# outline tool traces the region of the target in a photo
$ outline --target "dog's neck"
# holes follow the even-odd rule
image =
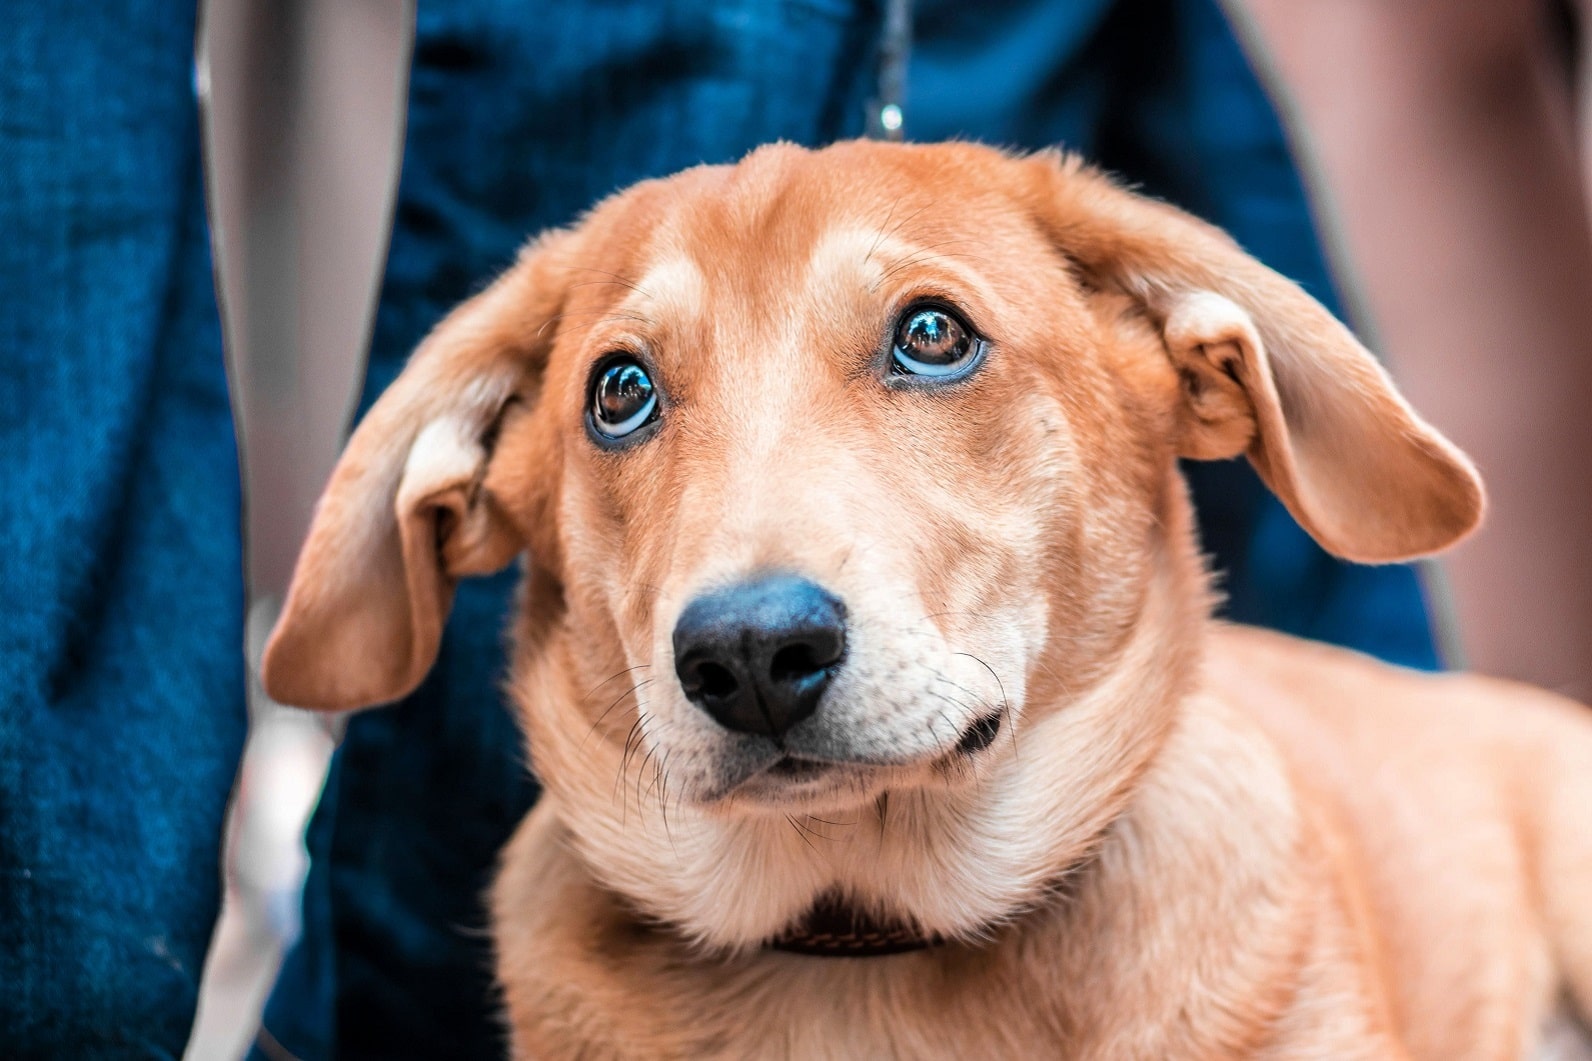
[[[663,803],[619,807],[607,792],[548,789],[575,845],[599,882],[642,913],[708,950],[723,952],[758,948],[802,922],[821,898],[836,895],[868,917],[907,923],[923,935],[974,941],[1044,901],[1096,850],[1154,760],[1195,680],[1207,614],[1201,573],[1190,542],[1185,556],[1174,534],[1146,593],[1142,614],[1106,678],[1053,711],[1026,711],[1015,739],[984,763],[976,782],[961,788],[904,789],[844,817],[767,812],[728,816]]]

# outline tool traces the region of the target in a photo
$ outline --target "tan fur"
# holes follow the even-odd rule
[[[629,189],[530,249],[513,271],[443,324],[361,426],[328,489],[264,665],[267,688],[305,706],[354,707],[402,695],[431,664],[454,578],[527,557],[510,688],[546,795],[507,848],[491,899],[512,1043],[517,1057],[1503,1058],[1576,1047],[1592,1003],[1592,719],[1548,694],[1469,677],[1418,676],[1323,646],[1215,623],[1177,459],[1247,456],[1307,529],[1340,556],[1380,562],[1436,551],[1474,527],[1484,502],[1470,463],[1406,405],[1377,364],[1326,311],[1208,227],[1056,155],[1014,158],[979,146],[851,144],[811,152],[783,145]],[[798,753],[837,765],[801,782],[764,774],[755,740],[720,729],[675,682],[670,635],[682,607],[705,589],[770,568],[802,573],[846,602],[848,655],[818,714],[785,736]],[[952,301],[990,345],[984,364],[966,380],[940,389],[903,389],[884,375],[893,321],[920,296]],[[828,894],[950,939],[931,950],[869,960],[802,957],[762,946]],[[609,452],[592,443],[583,421],[593,365],[616,349],[644,359],[663,391],[659,425],[638,444]],[[955,746],[971,724],[995,711],[1004,721],[995,744],[970,756]]]

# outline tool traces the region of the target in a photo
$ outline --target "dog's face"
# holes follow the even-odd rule
[[[1319,306],[1206,227],[1053,156],[1015,159],[982,147],[845,144],[815,153],[787,146],[636,187],[602,204],[575,229],[546,236],[502,280],[446,320],[358,431],[324,499],[265,665],[266,685],[283,701],[358,707],[403,693],[430,666],[454,578],[498,567],[523,550],[532,574],[520,623],[517,691],[543,780],[582,805],[613,803],[632,763],[647,762],[659,806],[719,817],[846,812],[888,793],[967,790],[1022,750],[1018,730],[1062,725],[1078,761],[1051,765],[1097,795],[1120,786],[1135,764],[1118,751],[1165,722],[1165,715],[1101,708],[1090,699],[1104,685],[1148,681],[1157,650],[1181,660],[1177,645],[1144,641],[1168,572],[1183,571],[1171,605],[1186,640],[1205,603],[1188,551],[1175,458],[1248,456],[1317,540],[1342,555],[1380,561],[1431,551],[1467,531],[1479,515],[1480,490],[1464,459],[1410,412],[1369,357]]]
[[[1117,343],[1040,229],[1012,209],[1011,193],[958,170],[958,157],[926,159],[943,173],[923,174],[915,159],[857,149],[846,163],[795,149],[774,149],[737,167],[699,170],[607,203],[562,250],[569,283],[537,408],[504,426],[485,485],[519,527],[545,521],[554,538],[545,571],[561,586],[565,625],[589,690],[578,723],[668,763],[669,784],[684,800],[838,810],[903,785],[970,784],[978,754],[1022,721],[1031,679],[1056,690],[1087,687],[1133,624],[1147,559],[1142,549],[1168,453],[1168,394],[1149,395],[1110,364]],[[1165,358],[1153,389],[1176,390]]]

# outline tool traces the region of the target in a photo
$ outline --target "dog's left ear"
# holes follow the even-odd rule
[[[1372,355],[1329,312],[1296,285],[1243,252],[1226,234],[1172,207],[1129,193],[1075,160],[1050,153],[1023,160],[1032,179],[1033,214],[1087,282],[1131,296],[1158,322],[1183,389],[1179,448],[1182,456],[1216,460],[1244,453],[1302,526],[1329,552],[1369,564],[1429,555],[1455,542],[1477,526],[1485,504],[1481,482],[1469,459],[1412,410]]]
[[[434,660],[458,578],[501,570],[524,544],[483,484],[497,431],[511,403],[534,400],[547,354],[546,326],[559,309],[565,286],[548,250],[569,236],[556,232],[532,245],[507,274],[445,318],[415,352],[402,373],[367,413],[346,447],[319,502],[282,610],[262,658],[261,679],[268,694],[284,704],[323,709],[353,709],[397,699],[419,684]]]

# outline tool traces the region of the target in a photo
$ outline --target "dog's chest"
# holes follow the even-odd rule
[[[837,958],[762,952],[726,963],[697,963],[687,969],[668,961],[655,967],[648,985],[637,984],[639,994],[651,996],[653,1018],[659,1022],[652,1042],[638,1041],[636,1055],[759,1058],[900,1058],[1040,1056],[1060,1043],[1079,1041],[1058,997],[1048,997],[1042,985],[1016,975],[1006,955],[963,951],[958,954],[925,952],[863,958]]]
[[[517,1057],[923,1058],[1045,1056],[1059,1043],[1078,1041],[1060,995],[1031,969],[1061,969],[1038,947],[1013,948],[1010,940],[980,949],[944,947],[885,956],[861,958],[818,957],[763,949],[728,958],[704,957],[668,931],[640,929],[607,892],[592,887],[566,852],[537,846],[535,859],[509,856],[494,895],[498,922],[499,966]],[[525,830],[515,843],[535,839]]]

